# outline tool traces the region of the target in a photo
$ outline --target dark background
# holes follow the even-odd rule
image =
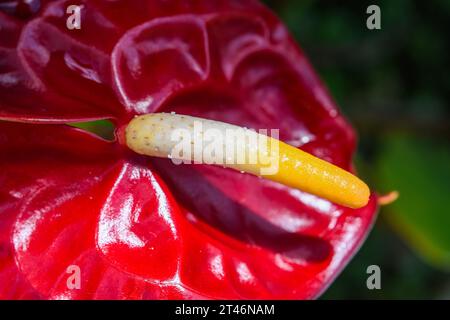
[[[359,147],[355,160],[360,175],[381,194],[397,189],[400,194],[398,201],[381,209],[379,218],[371,234],[357,255],[324,295],[323,299],[369,298],[382,299],[450,299],[450,211],[447,206],[450,193],[449,101],[450,89],[449,65],[450,1],[443,0],[423,1],[392,0],[367,2],[363,1],[264,0],[287,25],[330,90],[341,109],[359,133]],[[381,30],[370,30],[366,28],[367,6],[375,3],[381,8]],[[374,264],[381,268],[381,290],[368,290],[366,286],[366,267]]]

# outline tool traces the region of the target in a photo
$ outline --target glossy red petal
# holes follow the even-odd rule
[[[154,79],[151,83],[168,81],[172,75],[166,71],[157,71],[170,67],[179,74],[177,80],[192,82],[208,57],[208,50],[202,47],[201,35],[196,35],[194,18],[186,22],[189,27],[183,31],[183,24],[149,22],[164,17],[183,14],[208,14],[217,10],[248,8],[254,2],[205,0],[197,1],[176,1],[122,0],[118,1],[84,0],[76,2],[81,6],[81,20],[82,24],[80,29],[69,29],[66,24],[69,15],[65,10],[74,3],[69,0],[60,1],[30,1],[26,4],[19,1],[12,1],[7,5],[0,6],[0,119],[31,122],[60,123],[108,118],[120,123],[127,121],[132,115],[147,110],[142,99],[143,92],[135,81],[144,79],[132,72],[127,77],[127,72],[112,75],[111,64],[111,52],[119,40],[130,28],[147,23],[154,25],[152,37],[144,41],[137,39],[124,39],[121,44],[132,44],[128,53],[117,53],[119,61],[137,54],[136,50],[145,48],[145,43],[156,41],[160,47],[156,51],[167,54],[167,49],[172,59],[188,59],[184,62],[180,61],[181,71],[177,71],[177,64],[155,65],[168,61],[170,56],[158,62],[156,57],[163,57],[155,53],[152,65],[157,67],[151,75]],[[156,94],[155,101],[179,87],[172,82],[170,86],[159,86],[149,85],[149,93]],[[201,63],[189,58],[189,50],[185,50],[187,54],[179,56],[178,50],[170,50],[167,45],[180,48],[186,45],[195,48],[193,53],[203,55]],[[126,80],[128,85],[114,86],[115,77]],[[180,31],[184,33],[180,41],[175,40],[174,34]],[[136,93],[131,93],[126,87],[136,85]],[[167,39],[165,46],[158,40]],[[131,79],[137,79],[132,83],[128,84]],[[141,102],[136,109],[136,102]],[[161,92],[154,92],[160,88]]]
[[[127,264],[134,267],[133,261],[126,261],[120,251],[120,240],[125,239],[129,245],[132,239],[131,232],[136,235],[144,234],[139,240],[146,242],[145,246],[150,252],[145,256],[138,252],[138,258],[149,261],[150,266],[141,264],[141,270],[148,278],[149,270],[157,265],[152,259],[161,259],[162,255],[155,255],[148,244],[152,242],[151,236],[159,233],[166,238],[153,250],[169,249],[176,253],[163,226],[158,224],[158,212],[149,202],[162,201],[162,194],[157,197],[150,188],[140,191],[147,194],[144,212],[138,217],[139,211],[126,207],[129,198],[113,193],[119,190],[113,186],[122,185],[124,176],[130,177],[141,169],[120,160],[120,153],[115,145],[69,127],[41,125],[37,126],[0,122],[0,146],[2,153],[0,160],[0,281],[0,299],[35,299],[39,298],[68,299],[193,298],[195,295],[178,286],[163,286],[152,284],[135,275],[139,270],[127,268]],[[139,225],[132,230],[127,230],[114,213],[134,213]],[[81,289],[70,287],[71,266],[79,266],[81,273]],[[167,266],[176,264],[176,258],[167,260]],[[125,187],[133,186],[133,179],[127,179]],[[109,244],[117,244],[118,250],[109,250]],[[117,261],[112,261],[102,253],[115,257]],[[140,202],[140,193],[133,193]],[[152,231],[146,230],[150,222]],[[120,207],[121,199],[125,205]],[[167,203],[167,211],[171,204]]]
[[[0,185],[1,243],[2,251],[6,254],[1,256],[1,264],[0,277],[8,277],[8,267],[14,266],[17,280],[2,282],[1,291],[1,298],[12,298],[25,291],[21,283],[28,283],[32,280],[16,263],[18,258],[17,253],[12,244],[27,249],[27,238],[32,230],[32,221],[37,222],[45,216],[48,211],[78,195],[83,193],[99,180],[104,175],[103,171],[114,162],[113,153],[109,144],[81,133],[77,130],[64,127],[35,126],[15,124],[0,122],[0,146],[2,153],[0,160]],[[29,215],[30,221],[21,228],[17,228],[17,218],[23,215]],[[43,272],[39,267],[44,261],[32,266],[34,272]],[[55,261],[53,256],[47,263]],[[98,158],[105,151],[104,158]]]
[[[16,273],[11,258],[14,254],[19,268],[17,289],[4,294],[61,298],[288,298],[314,298],[326,288],[361,244],[375,218],[376,202],[373,197],[366,207],[356,210],[336,206],[317,197],[248,175],[209,166],[174,166],[169,160],[152,160],[150,165],[121,157],[112,151],[111,162],[106,162],[98,139],[96,153],[87,136],[60,126],[61,133],[80,136],[76,154],[70,152],[69,145],[52,139],[32,139],[37,145],[49,143],[49,150],[61,148],[62,154],[26,154],[30,162],[24,182],[32,196],[30,202],[11,198],[9,191],[15,189],[12,178],[20,169],[8,170],[4,193],[6,231],[11,229],[14,249],[5,244],[4,276]],[[31,20],[21,21],[1,15],[2,30],[10,31],[0,41],[0,117],[13,120],[58,122],[79,119],[111,118],[122,125],[135,114],[156,111],[172,111],[215,119],[253,128],[280,129],[280,139],[349,170],[355,145],[354,132],[341,115],[302,53],[293,42],[283,25],[256,1],[233,1],[219,0],[181,1],[133,0],[111,2],[85,1],[84,21],[90,30],[71,32],[65,29],[64,9],[68,1],[56,1]],[[67,290],[67,265],[78,264],[85,273],[82,291]],[[14,140],[18,149],[10,154],[32,146],[24,140]],[[11,158],[4,166],[28,166]],[[45,274],[37,271],[37,267],[49,270]],[[95,30],[104,35],[101,42]],[[109,170],[97,172],[100,165]],[[44,137],[49,128],[43,126]]]
[[[26,19],[38,13],[41,8],[41,6],[50,0],[5,0],[0,3],[0,10],[1,10],[11,15],[13,15],[21,19]]]
[[[139,114],[148,113],[154,111],[154,106],[171,96],[173,92],[195,84],[205,80],[209,69],[207,37],[203,21],[195,16],[182,16],[155,19],[130,31],[119,41],[112,55],[112,63],[118,91],[121,95],[123,102],[131,112]]]
[[[167,160],[155,160],[154,164],[180,203],[184,206],[185,214],[191,225],[184,242],[184,253],[181,259],[180,280],[184,285],[212,297],[230,299],[242,298],[253,299],[305,299],[315,297],[324,290],[344,266],[365,238],[375,218],[376,202],[374,197],[365,208],[354,210],[341,207],[319,198],[263,179],[225,169],[205,166],[176,166]]]
[[[28,21],[22,21],[6,15],[0,12],[0,119],[36,122],[54,122],[59,123],[106,118],[119,118],[124,112],[111,87],[110,60],[109,54],[115,41],[118,37],[118,32],[113,24],[94,9],[82,10],[83,29],[79,30],[69,30],[66,25],[68,1],[58,1],[47,6],[39,15]],[[96,41],[97,31],[109,34],[104,41]]]
[[[134,275],[139,276],[151,281],[170,281],[175,278],[178,267],[178,258],[180,254],[183,241],[178,229],[180,214],[178,210],[178,206],[173,199],[169,198],[159,184],[156,177],[146,168],[137,164],[125,164],[121,170],[101,209],[98,223],[97,236],[97,246],[112,265]]]

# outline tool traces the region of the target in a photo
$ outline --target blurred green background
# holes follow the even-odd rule
[[[401,193],[398,201],[381,209],[379,218],[370,236],[350,264],[322,297],[324,299],[450,299],[450,210],[447,201],[450,196],[450,109],[449,44],[450,0],[419,1],[397,0],[376,1],[286,0],[264,0],[286,24],[314,65],[342,110],[356,128],[359,135],[359,146],[356,162],[360,175],[382,194],[396,189]],[[372,3],[381,8],[381,30],[370,30],[366,28],[367,8]],[[368,265],[378,265],[381,269],[381,290],[368,290],[366,286]]]

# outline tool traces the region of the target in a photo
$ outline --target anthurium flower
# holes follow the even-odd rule
[[[172,112],[215,120],[250,128],[280,128],[280,140],[349,171],[355,146],[355,133],[339,112],[302,52],[292,40],[283,24],[257,1],[225,0],[178,1],[138,0],[86,1],[11,1],[0,4],[0,204],[0,298],[6,299],[305,299],[317,297],[335,278],[363,242],[374,220],[376,209],[375,195],[363,208],[350,209],[294,188],[249,174],[211,165],[175,165],[168,159],[160,159],[138,154],[129,149],[120,137],[122,130],[135,116],[157,112]],[[116,138],[111,142],[66,124],[73,122],[100,120],[109,119],[116,127]],[[67,29],[67,7],[74,4],[81,6],[80,29]],[[79,286],[69,286],[68,280],[74,267],[79,269]]]

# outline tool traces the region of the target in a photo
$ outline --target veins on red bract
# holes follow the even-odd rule
[[[144,158],[125,150],[118,139],[110,142],[62,124],[67,122],[111,119],[120,129],[136,114],[170,111],[223,121],[251,128],[279,128],[282,140],[350,171],[355,143],[354,131],[340,114],[303,54],[294,43],[283,25],[257,1],[225,0],[177,1],[141,0],[115,1],[87,0],[78,2],[83,5],[81,30],[67,30],[65,9],[72,1],[45,1],[18,17],[15,10],[0,11],[0,119],[13,122],[0,122],[0,284],[0,298],[102,299],[237,298],[303,299],[316,297],[329,285],[362,243],[375,218],[376,202],[373,196],[366,207],[356,210],[340,207],[320,198],[254,176],[216,167],[201,165],[176,166],[168,160]],[[78,264],[82,273],[81,290],[67,288],[67,268]]]

